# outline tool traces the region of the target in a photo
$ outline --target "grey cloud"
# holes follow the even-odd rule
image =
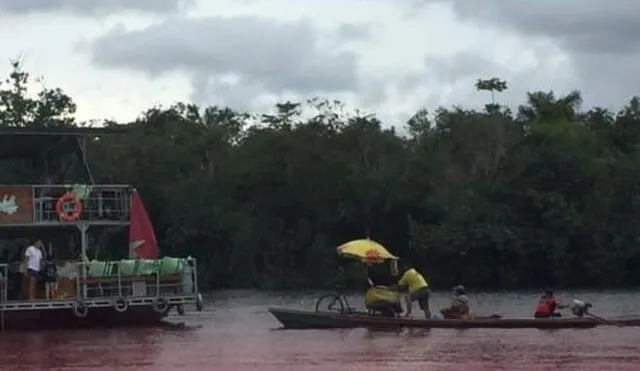
[[[541,0],[537,1],[491,0],[449,0],[457,14],[465,19],[478,21],[501,27],[506,27],[525,34],[549,37],[559,41],[568,49],[576,52],[625,54],[640,51],[640,40],[637,36],[640,32],[640,23],[637,18],[640,13],[640,0],[616,0],[615,2],[598,0],[562,1]],[[444,0],[425,0],[440,2]]]
[[[242,79],[236,82],[231,82],[221,78],[204,74],[197,74],[191,78],[192,93],[189,100],[201,106],[212,105],[228,106],[243,111],[247,111],[254,109],[263,108],[257,100],[265,90],[262,86]]]
[[[247,17],[232,18],[210,18],[187,20],[169,20],[142,30],[128,31],[121,27],[112,30],[92,43],[92,61],[101,67],[127,69],[145,72],[153,76],[171,72],[184,72],[193,79],[196,96],[212,90],[217,86],[231,91],[229,83],[219,80],[232,75],[257,91],[276,93],[292,92],[301,94],[349,91],[358,86],[356,54],[346,51],[337,51],[338,41],[332,45],[320,41],[312,24],[307,21],[283,22]]]
[[[339,27],[338,32],[338,37],[343,40],[348,41],[369,39],[371,35],[370,34],[370,30],[368,27],[364,27],[360,25],[344,24]]]
[[[475,87],[476,80],[496,77],[507,81],[508,89],[502,93],[496,94],[496,102],[510,107],[514,109],[525,100],[527,92],[541,90],[546,91],[550,89],[554,90],[559,94],[564,94],[576,88],[575,81],[572,76],[558,75],[553,68],[553,56],[549,55],[543,50],[536,50],[539,67],[534,70],[527,70],[515,72],[506,65],[495,61],[480,52],[464,51],[448,56],[429,56],[424,59],[424,71],[421,75],[415,74],[408,75],[403,81],[405,90],[410,91],[423,87],[438,86],[438,91],[427,91],[422,93],[425,106],[431,110],[439,105],[448,106],[461,104],[466,107],[481,108],[490,101],[490,96],[487,92],[477,91]]]
[[[635,73],[640,62],[640,40],[636,37],[640,32],[640,24],[637,20],[640,10],[640,0],[617,0],[613,2],[595,0],[565,1],[540,0],[534,1],[490,0],[412,0],[426,6],[437,4],[448,4],[462,20],[473,23],[480,27],[490,27],[510,31],[522,36],[525,43],[532,45],[539,39],[550,40],[564,51],[571,61],[573,68],[552,78],[545,75],[544,67],[539,67],[535,73],[538,77],[524,75],[517,77],[523,81],[516,80],[512,77],[506,79],[523,85],[530,84],[526,90],[557,90],[560,95],[573,88],[582,91],[586,107],[601,105],[615,109],[626,103],[631,96],[639,94],[640,76]],[[541,81],[549,85],[540,86]],[[509,95],[513,93],[510,85]],[[498,73],[498,77],[506,77]]]
[[[585,93],[587,98],[586,102],[591,105],[603,105],[614,110],[627,103],[630,98],[635,95],[640,97],[640,77],[636,72],[640,63],[640,52],[633,54],[620,55],[602,54],[595,56],[576,56],[576,70],[581,79],[580,85],[575,87]]]
[[[479,53],[467,51],[463,51],[450,56],[443,57],[437,56],[428,56],[424,58],[425,72],[424,79],[431,82],[433,85],[442,87],[443,92],[430,92],[430,96],[426,99],[432,106],[458,104],[462,102],[478,107],[487,102],[486,96],[475,91],[474,84],[478,78],[482,78],[499,77],[503,79],[511,77],[504,74],[504,69],[499,65]],[[445,91],[450,91],[449,96],[455,98],[452,100],[446,97]]]
[[[85,15],[91,15],[99,13],[112,13],[122,11],[136,11],[148,13],[170,13],[192,5],[194,4],[194,0],[0,0],[0,10],[12,14],[25,14],[49,12],[66,12]]]
[[[474,81],[478,78],[487,77],[481,75],[489,75],[492,77],[500,73],[503,68],[488,58],[475,52],[467,51],[463,51],[452,56],[442,57],[429,56],[425,57],[424,63],[427,71],[437,72],[432,77],[441,83],[449,83],[458,80],[470,80]]]

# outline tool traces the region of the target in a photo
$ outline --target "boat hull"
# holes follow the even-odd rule
[[[633,326],[640,326],[640,317],[617,320],[607,323],[590,318],[543,319],[513,318],[489,318],[464,320],[442,319],[412,319],[371,316],[364,313],[346,314],[275,308],[269,308],[269,312],[282,324],[285,329],[325,329],[348,328],[473,328],[491,328],[514,329],[532,328],[541,329],[584,328],[591,328],[604,325]]]
[[[74,316],[72,310],[68,308],[33,310],[25,310],[7,311],[2,314],[4,325],[4,329],[9,331],[14,330],[67,329],[77,328],[116,327],[132,327],[155,326],[162,324],[164,318],[168,315],[169,311],[163,313],[159,313],[153,310],[152,306],[137,306],[129,308],[125,313],[120,313],[109,307],[95,307],[89,309],[86,317],[80,318]]]

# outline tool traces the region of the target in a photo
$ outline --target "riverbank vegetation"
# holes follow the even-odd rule
[[[581,93],[530,92],[514,111],[497,103],[488,103],[483,110],[456,107],[419,110],[403,127],[391,128],[373,115],[345,113],[338,102],[317,99],[306,102],[277,104],[274,114],[252,115],[222,107],[197,107],[188,103],[148,109],[133,123],[106,122],[107,126],[127,126],[128,134],[101,138],[92,142],[89,153],[96,183],[131,183],[139,189],[151,215],[163,253],[170,255],[192,255],[199,259],[202,284],[208,287],[251,287],[274,288],[332,287],[339,278],[334,247],[344,241],[368,236],[387,246],[393,253],[410,260],[429,277],[435,288],[448,288],[459,282],[475,287],[514,288],[551,286],[623,286],[640,284],[640,146],[640,99],[633,97],[619,113],[596,107],[581,109]],[[44,89],[31,99],[25,93],[28,76],[16,63],[14,73],[0,87],[0,122],[6,126],[65,126],[80,125],[74,118],[74,100],[59,89]],[[504,80],[480,80],[475,88],[492,93],[508,89]]]

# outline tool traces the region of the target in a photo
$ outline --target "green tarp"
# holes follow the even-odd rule
[[[88,276],[93,277],[97,277],[117,275],[118,267],[122,276],[145,275],[152,275],[159,272],[162,275],[171,275],[180,273],[184,265],[186,259],[170,257],[166,257],[157,260],[149,259],[125,259],[118,261],[102,261],[94,260],[89,263]]]

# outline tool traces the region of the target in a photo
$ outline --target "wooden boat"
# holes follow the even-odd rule
[[[160,325],[174,308],[180,316],[195,303],[195,310],[202,311],[202,297],[198,289],[196,260],[191,258],[159,257],[160,251],[150,219],[139,194],[130,184],[94,184],[87,161],[80,161],[85,177],[73,177],[81,170],[68,167],[68,172],[53,172],[53,162],[73,155],[82,159],[86,158],[87,139],[122,131],[109,128],[86,128],[33,130],[28,128],[0,128],[0,162],[28,158],[37,159],[31,168],[25,167],[24,171],[29,177],[47,179],[43,184],[0,184],[0,234],[3,239],[29,239],[57,270],[54,280],[58,288],[47,298],[42,275],[35,279],[35,286],[29,287],[30,279],[22,262],[25,252],[21,250],[13,256],[7,255],[0,263],[0,330],[6,329],[96,327]],[[129,229],[129,246],[107,246],[113,233]],[[97,260],[100,250],[97,246],[103,246],[103,254],[114,258],[118,251],[123,252],[129,250],[128,258],[105,261]],[[54,179],[74,179],[74,184],[58,184]],[[87,250],[94,251],[94,259],[89,261]],[[47,148],[47,156],[40,156],[43,148]],[[70,232],[78,232],[72,238]]]
[[[348,297],[341,293],[324,295],[318,298],[315,305],[315,311],[274,308],[269,308],[269,312],[282,324],[285,329],[325,329],[348,328],[385,328],[389,329],[402,328],[490,328],[513,329],[533,328],[540,329],[587,328],[605,325],[612,326],[640,326],[640,316],[612,319],[606,319],[590,314],[586,317],[540,319],[530,318],[503,318],[497,315],[483,317],[477,316],[472,319],[410,319],[391,316],[373,315],[374,311],[382,312],[372,304],[367,304],[367,294],[365,294],[365,302],[368,312],[357,312],[349,303]],[[360,239],[348,242],[338,247],[337,252],[339,256],[355,259],[371,264],[383,263],[388,260],[395,269],[398,258],[387,251],[385,247],[369,239]],[[386,313],[398,313],[394,310],[387,310]],[[368,292],[377,288],[372,286]]]
[[[589,328],[600,326],[640,326],[640,317],[627,317],[615,319],[601,320],[593,318],[563,318],[545,319],[523,318],[491,318],[487,317],[463,320],[443,319],[409,319],[394,317],[373,316],[362,312],[357,312],[349,314],[342,314],[338,312],[312,311],[277,308],[269,308],[269,312],[282,324],[285,329],[325,329],[348,328],[456,328],[460,329],[469,328],[490,328],[513,329],[533,328],[538,329]]]

